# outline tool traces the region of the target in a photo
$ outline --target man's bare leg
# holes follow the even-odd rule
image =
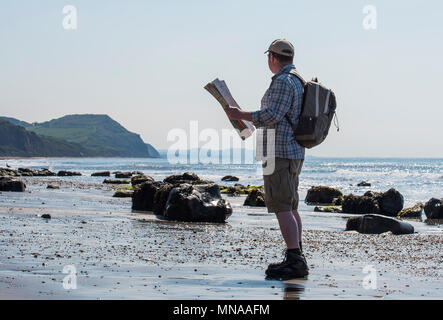
[[[299,245],[300,241],[299,235],[300,235],[297,221],[292,211],[282,212],[276,213],[282,235],[285,241],[288,250],[293,249],[300,249]]]
[[[302,241],[302,222],[300,216],[298,212],[298,210],[292,210],[292,213],[297,223],[298,227],[299,245],[299,246],[302,251],[302,245],[301,247]]]

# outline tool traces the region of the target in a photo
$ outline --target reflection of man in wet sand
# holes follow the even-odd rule
[[[226,111],[230,119],[252,121],[257,128],[275,129],[275,168],[272,173],[264,176],[265,200],[268,211],[276,214],[287,248],[285,258],[282,262],[271,264],[266,271],[267,276],[273,278],[296,278],[308,275],[308,267],[302,251],[302,223],[298,211],[298,191],[299,177],[304,159],[305,149],[295,140],[290,120],[295,126],[298,122],[302,107],[303,91],[303,86],[300,80],[289,72],[296,69],[293,64],[294,48],[288,40],[275,40],[270,46],[268,51],[268,66],[273,74],[272,83],[262,99],[261,110],[254,112],[246,112],[232,106]],[[262,149],[266,148],[265,142]]]

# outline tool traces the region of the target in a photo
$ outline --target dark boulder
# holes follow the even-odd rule
[[[115,178],[131,178],[133,174],[132,172],[122,172],[118,171],[116,172],[115,173]]]
[[[58,175],[56,173],[51,171],[48,169],[40,169],[42,170],[38,170],[34,171],[33,175],[36,176],[54,176]]]
[[[136,186],[133,193],[132,202],[132,210],[149,211],[154,211],[154,199],[156,192],[160,190],[165,183],[158,181],[147,181]]]
[[[132,197],[133,195],[133,191],[129,190],[118,190],[114,193],[113,197],[122,198]]]
[[[428,219],[443,219],[443,199],[440,199],[432,198],[427,202],[425,203],[424,208],[425,214]]]
[[[359,187],[370,187],[371,185],[371,183],[364,181],[361,182],[356,185]]]
[[[167,183],[163,183],[159,189],[155,192],[154,196],[153,209],[154,213],[161,215],[164,215],[166,205],[170,191],[174,188],[174,185]]]
[[[91,174],[91,176],[96,177],[110,177],[110,171],[101,171],[99,172],[95,172]]]
[[[226,176],[225,176],[220,180],[225,181],[239,181],[239,178],[234,176],[228,175]]]
[[[248,206],[262,207],[266,207],[264,193],[261,189],[255,188],[249,191],[243,205]]]
[[[8,177],[0,177],[0,191],[22,192],[24,192],[26,188],[26,186],[22,181],[13,179]]]
[[[180,184],[187,183],[192,184],[202,180],[195,174],[186,172],[180,175],[172,175],[167,177],[162,181],[172,184]]]
[[[326,186],[312,186],[308,191],[304,202],[310,205],[332,204],[334,199],[343,196],[342,192],[338,189]]]
[[[342,204],[342,209],[343,213],[357,214],[378,213],[380,212],[380,209],[378,203],[375,198],[367,196],[358,196],[351,194],[344,196]]]
[[[83,175],[79,172],[66,171],[62,170],[57,173],[57,176],[80,176]]]
[[[366,215],[362,216],[354,217],[348,219],[346,226],[346,231],[354,230],[364,234],[380,234],[386,232],[391,232],[396,235],[403,234],[409,234],[414,233],[414,227],[410,224],[406,222],[399,221],[396,219],[379,215]]]
[[[342,207],[344,213],[359,214],[364,214],[373,213],[396,217],[403,208],[404,200],[402,195],[395,189],[392,188],[383,193],[368,191],[362,196],[357,196],[352,194],[344,196]]]
[[[396,190],[392,188],[387,191],[376,197],[380,208],[381,213],[384,215],[393,216],[397,216],[399,212],[403,209],[404,203],[404,198],[401,193]]]
[[[333,199],[332,204],[332,205],[337,206],[341,206],[343,204],[344,198],[343,196],[339,196],[339,197]]]
[[[131,182],[132,186],[135,186],[144,182],[149,181],[153,181],[155,180],[151,177],[144,174],[137,174],[131,178]]]
[[[35,171],[31,169],[25,168],[18,168],[18,172],[19,172],[21,176],[34,176]]]
[[[403,209],[398,215],[401,218],[412,218],[419,219],[421,218],[424,206],[422,203],[418,203],[412,207]]]
[[[111,179],[106,179],[102,182],[105,184],[129,184],[130,182],[131,181],[127,180]]]
[[[182,184],[175,187],[170,191],[167,201],[164,215],[168,220],[194,222],[216,222],[220,223],[225,222],[228,217],[232,214],[232,209],[229,203],[222,199],[220,194],[220,190],[217,184],[199,185]]]

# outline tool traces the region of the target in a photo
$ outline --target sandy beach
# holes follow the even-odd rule
[[[169,222],[147,213],[135,213],[130,210],[131,199],[112,199],[113,189],[100,183],[84,183],[71,179],[29,177],[23,179],[29,188],[24,194],[10,193],[6,199],[4,191],[0,205],[0,299],[269,299],[441,299],[443,287],[441,266],[443,261],[442,253],[443,235],[441,228],[423,228],[421,223],[414,224],[418,232],[411,235],[396,236],[389,233],[378,235],[365,235],[354,232],[344,232],[347,215],[327,213],[320,217],[305,205],[300,209],[304,223],[304,250],[310,269],[310,275],[305,279],[283,281],[265,280],[264,270],[270,262],[281,260],[284,247],[276,219],[262,208],[243,207],[244,197],[227,197],[235,211],[225,224]],[[63,283],[70,274],[62,271],[67,266],[74,266],[76,273],[76,289],[65,289]],[[376,288],[368,287],[363,281],[369,274],[370,269],[376,277]],[[60,190],[45,190],[48,183],[59,184]],[[333,228],[324,231],[320,224],[325,219]],[[41,218],[42,214],[51,214],[51,219]]]

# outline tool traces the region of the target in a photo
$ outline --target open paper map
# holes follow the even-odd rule
[[[225,81],[217,79],[207,84],[204,88],[212,94],[218,101],[225,110],[228,106],[232,106],[236,107],[240,109],[239,105],[236,102],[232,96],[225,82]],[[243,120],[230,120],[234,128],[238,130],[240,137],[244,140],[250,136],[251,136],[255,129],[251,122]]]

